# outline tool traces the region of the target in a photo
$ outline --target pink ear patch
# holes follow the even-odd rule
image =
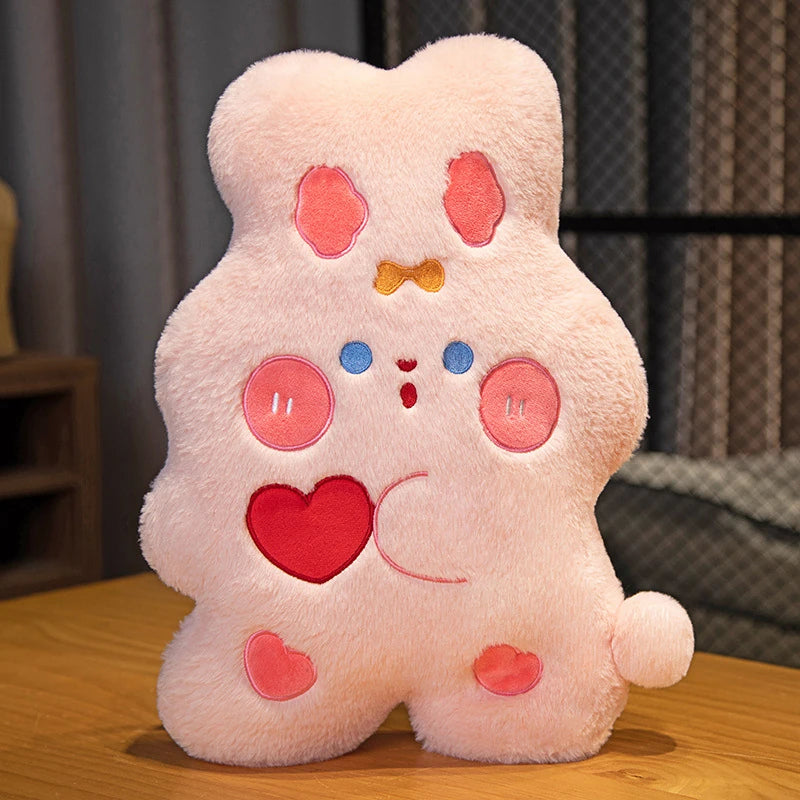
[[[497,445],[506,450],[516,452],[529,452],[543,445],[550,437],[556,425],[560,410],[560,396],[554,379],[544,367],[531,359],[516,358],[505,361],[493,368],[483,380],[480,390],[480,417],[487,436]]]
[[[448,169],[449,183],[444,196],[444,206],[450,222],[466,244],[475,247],[487,245],[492,240],[496,228],[505,213],[505,199],[493,169],[486,157],[481,152],[469,152],[462,154],[451,162]]]
[[[286,647],[280,637],[267,631],[259,631],[250,636],[245,646],[244,655],[245,670],[250,683],[258,694],[267,699],[279,701],[289,700],[308,691],[316,681],[316,670],[310,659],[304,654]]]
[[[522,694],[531,690],[539,683],[543,672],[541,660],[533,653],[520,651],[509,644],[488,646],[473,664],[473,671],[478,683],[493,694],[505,696],[512,696]]]
[[[367,202],[355,188],[347,174],[338,167],[317,166],[310,169],[300,181],[295,216],[295,224],[300,235],[312,248],[317,255],[323,258],[337,258],[348,252],[354,245],[358,235],[366,225],[368,214]]]
[[[341,572],[355,560],[364,548],[372,532],[373,505],[364,486],[350,476],[336,476],[322,479],[307,496],[294,487],[274,484],[261,487],[251,497],[246,515],[247,528],[254,542],[263,555],[281,570],[299,579],[318,584],[326,582]]]
[[[278,450],[298,450],[312,445],[322,437],[330,425],[333,416],[334,398],[329,382],[323,372],[311,362],[297,356],[279,356],[265,360],[251,373],[243,394],[243,409],[246,421],[252,433],[264,444]]]

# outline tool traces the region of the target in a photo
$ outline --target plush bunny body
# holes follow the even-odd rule
[[[608,302],[561,250],[556,239],[561,175],[561,124],[555,83],[538,56],[516,42],[481,36],[441,41],[388,73],[329,53],[290,53],[256,64],[228,88],[215,111],[208,144],[214,176],[235,221],[230,248],[217,267],[184,299],[167,324],[157,351],[156,387],[169,435],[169,457],[144,505],[141,531],[143,552],[165,582],[197,601],[168,650],[159,682],[159,712],[167,730],[189,754],[215,761],[251,765],[289,764],[328,758],[352,750],[375,730],[396,703],[406,702],[417,735],[429,749],[466,758],[505,762],[572,760],[597,752],[625,704],[628,682],[667,686],[685,674],[692,652],[691,623],[675,600],[648,592],[625,601],[594,521],[597,494],[638,442],[646,415],[646,384],[635,344]]]

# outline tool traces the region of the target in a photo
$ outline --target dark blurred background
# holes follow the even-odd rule
[[[21,347],[63,354],[84,353],[99,357],[103,477],[103,574],[110,576],[143,569],[136,533],[140,502],[165,455],[165,432],[152,396],[152,355],[166,317],[184,293],[213,267],[226,248],[231,221],[213,186],[204,148],[208,124],[217,96],[247,65],[270,54],[299,47],[330,50],[390,68],[433,39],[481,30],[515,38],[537,50],[554,73],[560,89],[565,127],[565,184],[562,208],[562,246],[613,303],[635,336],[645,359],[651,388],[650,421],[641,450],[610,484],[597,506],[602,533],[626,591],[659,588],[683,601],[695,622],[699,648],[800,666],[800,106],[800,3],[784,0],[263,0],[0,0],[0,174],[16,191],[21,221],[14,259],[13,308]]]

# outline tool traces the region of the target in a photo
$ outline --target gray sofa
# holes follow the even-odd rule
[[[783,453],[732,457],[718,462],[653,452],[636,454],[614,477],[598,500],[597,517],[610,556],[628,594],[648,588],[672,594],[685,606],[694,622],[698,649],[800,667],[800,450],[790,450]]]

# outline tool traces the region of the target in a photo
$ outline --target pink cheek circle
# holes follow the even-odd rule
[[[503,449],[514,452],[529,452],[543,445],[550,437],[558,420],[560,408],[560,399],[557,386],[551,374],[540,364],[530,359],[515,358],[504,361],[493,368],[483,380],[480,392],[480,417],[487,436],[497,445]]]
[[[333,415],[334,397],[330,384],[323,372],[311,362],[297,356],[277,356],[265,360],[251,373],[243,394],[243,412],[249,428],[256,438],[269,447],[279,450],[296,450],[308,447],[318,441],[329,428]]]

